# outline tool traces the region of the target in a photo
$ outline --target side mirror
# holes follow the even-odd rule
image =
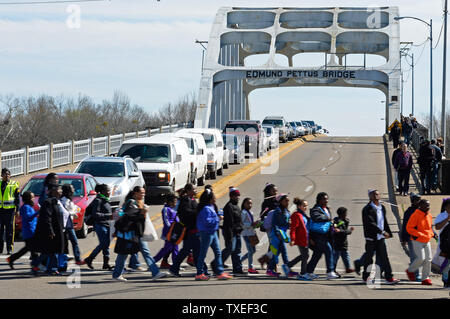
[[[88,195],[89,196],[95,196],[98,194],[93,190],[91,190]]]
[[[182,160],[182,155],[179,154],[177,155],[176,156],[175,162],[181,162]]]
[[[135,172],[131,172],[129,175],[129,177],[134,178],[140,177],[139,176],[139,174]]]

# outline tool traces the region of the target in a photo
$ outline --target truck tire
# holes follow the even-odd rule
[[[222,167],[218,170],[217,171],[217,175],[222,176],[223,174],[223,169],[224,167],[222,163]]]

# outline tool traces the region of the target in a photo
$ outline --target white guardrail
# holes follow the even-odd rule
[[[160,128],[135,132],[132,132],[77,141],[70,141],[65,143],[55,144],[50,144],[32,148],[26,147],[19,150],[4,152],[0,152],[1,162],[1,168],[8,168],[11,172],[12,176],[24,175],[35,172],[54,168],[59,166],[70,165],[81,161],[88,156],[109,156],[117,154],[123,141],[135,138],[139,138],[148,137],[160,133],[174,132],[179,129],[187,125],[168,125]]]

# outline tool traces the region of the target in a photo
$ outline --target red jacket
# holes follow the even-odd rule
[[[308,247],[308,235],[306,227],[303,218],[302,214],[300,212],[296,211],[291,215],[290,236],[291,240],[295,245],[303,247]]]

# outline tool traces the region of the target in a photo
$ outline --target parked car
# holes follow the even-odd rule
[[[174,135],[184,139],[188,145],[191,165],[191,183],[195,185],[197,184],[203,186],[206,178],[207,172],[207,161],[206,144],[202,134],[197,134],[177,131]]]
[[[288,140],[291,141],[296,137],[295,134],[294,128],[291,126],[289,122],[286,122],[286,126],[288,130]]]
[[[317,128],[317,127],[314,121],[304,121],[307,122],[309,125],[310,123],[310,125],[312,129],[312,134],[316,134]]]
[[[269,146],[269,142],[266,131],[263,128],[261,131],[262,139],[261,137],[262,141],[264,152],[266,152],[270,151]]]
[[[223,167],[224,169],[228,169],[229,167],[229,163],[230,163],[229,159],[230,155],[230,151],[226,146],[224,141],[223,146]]]
[[[156,197],[173,193],[182,188],[191,181],[191,167],[189,155],[189,150],[186,141],[169,133],[162,133],[149,137],[132,139],[124,141],[118,153],[118,156],[129,156],[134,159],[138,167],[142,172],[145,182],[147,197]]]
[[[200,134],[204,137],[206,145],[207,153],[207,161],[208,177],[215,180],[217,175],[223,175],[223,141],[222,136],[220,130],[212,128],[190,128],[181,130],[178,132],[188,132]]]
[[[269,147],[269,149],[274,149],[279,147],[279,130],[274,127],[275,126],[269,125],[262,125],[262,126],[265,131],[267,135]]]
[[[229,163],[239,164],[244,162],[245,160],[245,147],[244,138],[241,136],[230,134],[224,134],[222,135],[225,147],[229,150]]]
[[[76,232],[78,238],[84,238],[87,236],[89,229],[84,220],[84,216],[86,208],[95,198],[97,194],[95,191],[95,187],[98,182],[91,174],[71,173],[58,173],[59,183],[62,184],[70,184],[74,187],[75,193],[74,191],[73,201],[77,207],[77,214],[73,218],[74,229]],[[40,208],[38,203],[40,194],[42,193],[44,180],[47,174],[39,174],[32,177],[24,186],[21,191],[21,195],[26,191],[30,191],[35,195],[34,200],[34,209],[39,212]],[[19,215],[15,220],[15,227],[16,231],[20,231],[22,227],[21,218]],[[19,205],[23,205],[22,201]]]
[[[223,130],[223,134],[232,134],[244,137],[245,147],[245,153],[251,153],[253,157],[258,158],[265,153],[264,147],[264,143],[262,133],[262,129],[260,121],[254,120],[235,120],[227,122]]]
[[[303,126],[301,121],[296,121],[294,122],[296,125],[296,129],[300,132],[300,136],[304,136],[307,135],[307,131],[305,127]]]
[[[145,183],[143,175],[133,159],[129,157],[96,157],[92,156],[87,158],[80,162],[74,171],[74,173],[80,173],[89,174],[95,177],[98,183],[103,184],[107,184],[111,190],[110,203],[112,208],[116,209],[120,207],[124,204],[126,195],[136,186],[144,187]]]
[[[296,124],[300,122],[292,121],[290,124],[294,130],[295,134],[294,133],[295,137],[300,137],[304,136],[306,132],[303,126],[298,124]]]
[[[262,124],[265,125],[272,125],[279,130],[279,140],[285,143],[288,139],[289,131],[287,127],[286,126],[286,122],[283,116],[268,116],[263,120]]]
[[[301,122],[306,129],[307,133],[307,135],[309,135],[313,134],[313,131],[311,126],[308,122],[304,121],[301,121]]]

